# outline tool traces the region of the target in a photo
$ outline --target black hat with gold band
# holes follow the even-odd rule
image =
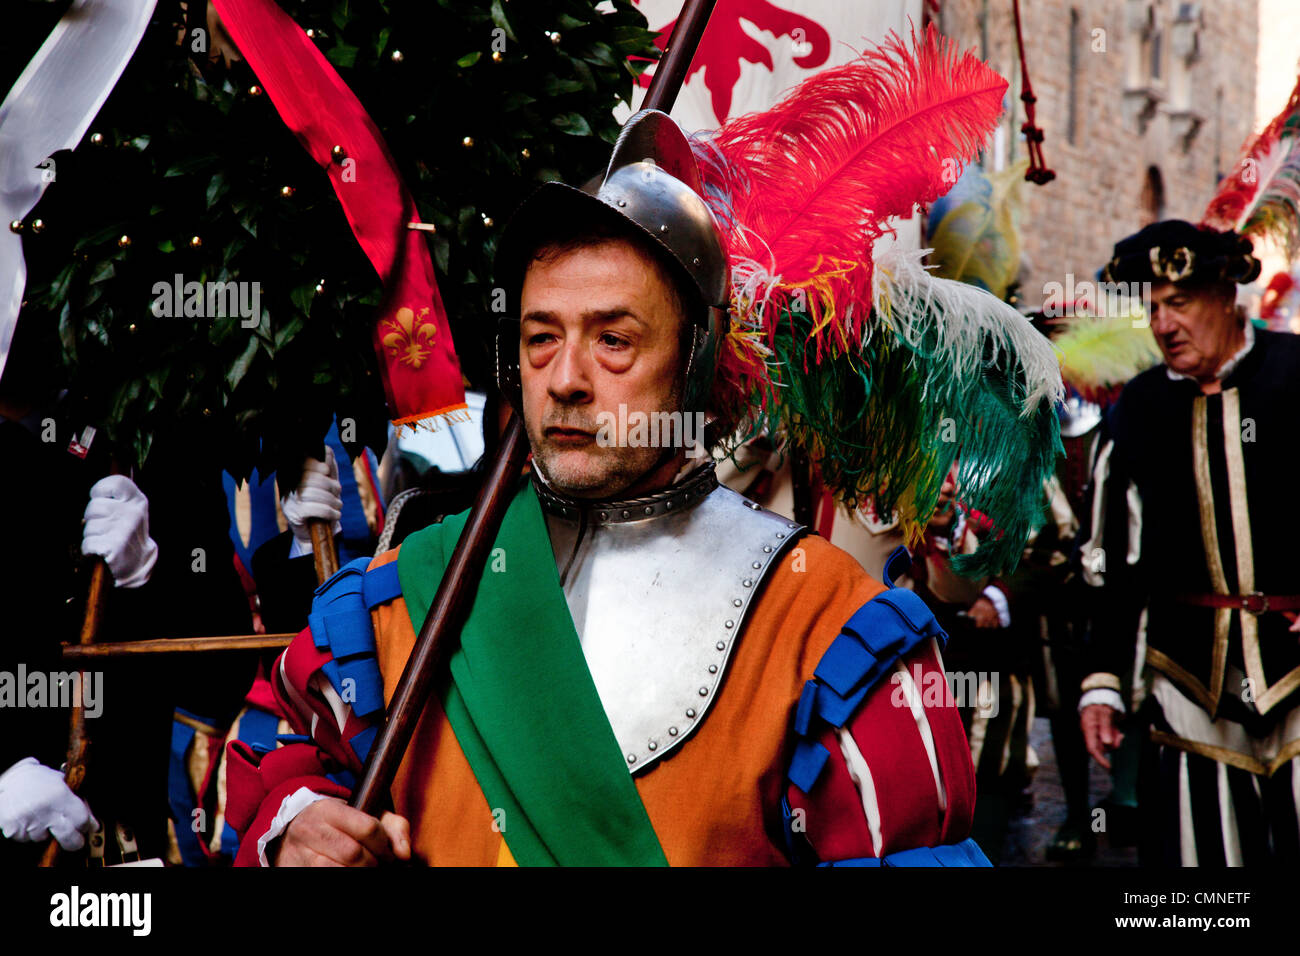
[[[1103,268],[1101,278],[1108,282],[1135,282],[1210,283],[1223,281],[1242,284],[1251,282],[1260,275],[1261,263],[1254,255],[1251,240],[1231,230],[1220,231],[1179,220],[1166,220],[1148,226],[1115,244],[1111,261]]]

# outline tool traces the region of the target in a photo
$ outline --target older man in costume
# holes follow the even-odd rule
[[[1277,520],[1278,506],[1291,498],[1291,461],[1300,442],[1300,338],[1257,328],[1235,307],[1235,285],[1252,281],[1260,271],[1249,239],[1235,233],[1166,220],[1119,242],[1102,278],[1115,283],[1149,283],[1150,323],[1165,362],[1135,377],[1112,410],[1096,460],[1091,540],[1082,547],[1086,577],[1105,592],[1094,627],[1093,672],[1083,682],[1079,712],[1089,752],[1104,765],[1120,740],[1119,725],[1139,646],[1149,675],[1149,691],[1129,730],[1145,736],[1140,802],[1146,818],[1144,860],[1178,865],[1233,865],[1300,859],[1299,821],[1300,687],[1300,574],[1286,522]]]

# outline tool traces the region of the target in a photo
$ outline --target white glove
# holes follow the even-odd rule
[[[98,481],[91,489],[89,502],[85,510],[82,549],[83,554],[104,556],[113,576],[116,587],[137,588],[147,583],[157,558],[157,545],[149,535],[148,519],[149,501],[128,477],[113,474]]]
[[[290,553],[290,558],[312,553],[313,549],[308,523],[309,518],[317,518],[331,522],[331,535],[341,532],[342,492],[337,463],[332,449],[326,445],[326,462],[309,458],[305,460],[302,474],[297,489],[282,500],[282,510],[294,538]]]
[[[73,851],[83,848],[85,835],[94,832],[99,826],[86,803],[72,792],[61,773],[39,763],[34,757],[28,757],[15,764],[0,776],[0,831],[7,838],[20,842],[42,841],[52,835],[64,850]]]

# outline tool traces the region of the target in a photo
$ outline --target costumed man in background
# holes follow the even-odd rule
[[[1010,819],[1032,799],[1028,791],[1038,762],[1028,737],[1037,710],[1030,651],[1038,639],[1036,617],[1029,607],[1024,582],[1032,552],[1028,547],[1014,576],[964,576],[953,573],[953,559],[976,550],[981,540],[996,532],[996,522],[964,505],[957,483],[959,468],[953,467],[939,506],[915,555],[915,586],[952,638],[947,662],[954,681],[964,687],[958,703],[975,762],[978,797],[972,834],[994,863],[1000,862]],[[949,191],[930,206],[924,244],[934,246],[929,256],[935,275],[981,288],[1013,308],[1018,300],[1021,277],[1032,271],[1021,249],[1020,214],[1028,158],[996,170],[968,166]],[[1039,528],[1030,531],[1030,541],[1037,540]]]
[[[1042,643],[1041,696],[1051,726],[1053,746],[1067,805],[1067,817],[1047,851],[1048,858],[1069,862],[1091,856],[1096,848],[1088,756],[1078,721],[1079,685],[1085,675],[1090,609],[1096,593],[1083,581],[1081,543],[1091,537],[1091,477],[1104,415],[1131,379],[1160,362],[1161,356],[1139,300],[1108,294],[1094,302],[1087,295],[1073,302],[1051,298],[1033,321],[1051,338],[1061,357],[1062,376],[1069,390],[1061,411],[1064,454],[1048,498],[1058,534],[1034,549],[1039,562],[1026,557],[1047,575],[1047,589],[1036,587],[1030,597],[1039,605],[1045,639]],[[1104,811],[1106,842],[1110,849],[1137,844],[1137,737],[1111,758],[1111,792],[1098,804]]]
[[[175,436],[159,436],[147,469],[136,479],[110,472],[110,454],[101,432],[70,421],[57,390],[57,354],[52,324],[42,325],[37,314],[19,320],[0,384],[0,440],[5,466],[0,475],[5,547],[0,548],[0,576],[13,600],[0,646],[0,772],[0,829],[8,839],[35,846],[0,845],[0,853],[34,863],[48,834],[68,850],[78,850],[95,821],[58,772],[67,748],[66,684],[74,671],[61,658],[59,642],[76,640],[88,587],[88,556],[103,556],[113,580],[97,642],[246,632],[251,624],[233,564],[220,488]],[[252,674],[250,656],[237,653],[219,661],[172,658],[165,662],[104,662],[87,681],[96,699],[85,700],[92,746],[84,797],[107,832],[108,860],[167,854],[168,718],[178,704],[200,714],[233,710],[239,688]],[[38,682],[47,686],[42,700],[30,697]]]
[[[0,501],[4,502],[5,547],[0,548],[0,577],[11,600],[0,644],[0,671],[8,687],[0,688],[0,834],[0,861],[12,865],[35,862],[45,840],[53,835],[65,850],[79,850],[98,824],[86,803],[69,789],[59,768],[67,747],[67,713],[42,700],[40,708],[18,709],[27,703],[27,680],[18,687],[18,674],[65,672],[58,653],[58,638],[75,633],[74,557],[67,545],[79,519],[65,504],[85,499],[86,479],[81,472],[87,450],[68,431],[61,435],[48,413],[49,368],[35,352],[34,328],[19,324],[0,383]],[[107,556],[114,581],[124,588],[137,588],[149,578],[158,550],[148,533],[147,504],[134,484],[121,475],[92,484],[80,541],[82,550]],[[62,443],[41,440],[51,433],[50,424]]]
[[[1150,324],[1165,362],[1130,381],[1110,414],[1095,465],[1091,539],[1082,546],[1087,583],[1104,588],[1093,627],[1091,672],[1082,682],[1081,722],[1088,750],[1104,767],[1121,738],[1120,723],[1137,650],[1142,645],[1150,685],[1143,707],[1125,729],[1146,736],[1139,797],[1146,863],[1228,865],[1300,860],[1296,757],[1300,752],[1300,618],[1300,581],[1287,523],[1276,518],[1276,504],[1290,499],[1290,462],[1300,442],[1300,338],[1255,328],[1235,307],[1235,284],[1251,282],[1261,269],[1248,237],[1180,221],[1153,224],[1118,243],[1102,278],[1116,283],[1150,283]]]
[[[241,834],[241,864],[369,863],[412,855],[430,864],[781,864],[795,860],[984,863],[967,836],[974,794],[969,754],[951,699],[908,685],[907,706],[893,706],[881,680],[905,665],[942,683],[942,632],[917,597],[871,580],[850,557],[720,486],[688,423],[705,408],[725,331],[729,263],[686,140],[667,115],[647,110],[629,121],[598,191],[547,183],[515,214],[498,255],[498,269],[521,312],[503,326],[498,353],[501,390],[523,414],[534,456],[534,471],[511,505],[451,666],[447,693],[427,706],[392,790],[396,814],[377,821],[343,803],[464,519],[455,518],[418,533],[368,566],[347,568],[317,600],[310,623],[279,663],[274,687],[312,743],[291,744],[262,757],[232,745],[229,817]],[[674,413],[685,423],[669,446],[606,435],[610,417]]]

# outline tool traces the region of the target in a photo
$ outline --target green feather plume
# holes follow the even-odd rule
[[[1053,337],[1053,343],[1059,352],[1063,379],[1087,400],[1094,401],[1161,361],[1161,354],[1139,304],[1121,314],[1101,317],[1082,315],[1062,320],[1057,327],[1060,331]]]
[[[872,496],[880,514],[896,509],[911,541],[915,544],[936,507],[941,486],[955,462],[963,505],[997,519],[997,526],[974,553],[953,558],[957,572],[975,577],[1015,568],[1028,535],[1040,519],[1041,480],[1051,473],[1061,448],[1054,404],[1064,393],[1052,346],[1013,308],[978,288],[929,274],[919,262],[926,251],[887,253],[875,263],[873,331],[859,350],[826,357],[808,371],[806,347],[811,320],[806,313],[784,312],[772,342],[780,398],[761,414],[757,426],[784,435],[818,462],[822,482],[850,511]]]

